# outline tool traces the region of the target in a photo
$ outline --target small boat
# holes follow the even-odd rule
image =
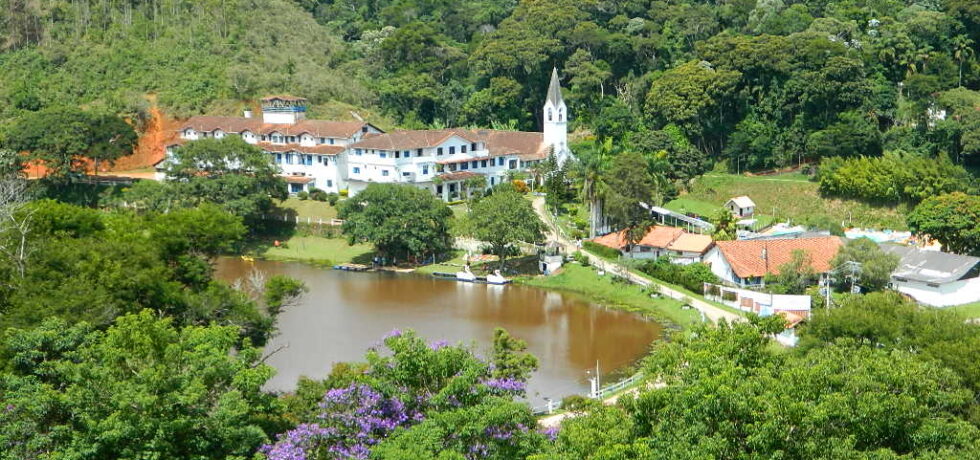
[[[335,270],[347,271],[358,272],[368,271],[371,267],[367,266],[368,265],[349,263],[334,265],[333,268]]]
[[[477,277],[470,270],[469,265],[465,265],[463,270],[456,272],[455,276],[458,281],[469,282],[473,282],[477,280]]]
[[[254,262],[254,257],[246,255],[242,255],[240,259],[246,262]]]
[[[502,276],[499,270],[495,270],[494,272],[486,277],[486,282],[489,284],[501,285],[510,283],[512,281]]]

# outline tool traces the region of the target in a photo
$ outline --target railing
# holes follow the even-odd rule
[[[643,373],[638,373],[628,378],[602,388],[595,394],[589,394],[584,396],[594,399],[604,400],[610,396],[629,388],[641,382],[643,378]],[[562,405],[561,401],[548,400],[547,405],[537,406],[531,406],[532,414],[538,416],[551,414],[561,409]]]

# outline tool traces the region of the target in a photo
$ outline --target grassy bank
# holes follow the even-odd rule
[[[695,309],[684,310],[680,301],[664,298],[651,298],[647,290],[639,286],[616,281],[609,275],[599,276],[592,267],[584,267],[575,263],[565,265],[560,273],[546,277],[541,276],[520,278],[515,281],[521,284],[541,288],[570,292],[582,295],[598,303],[611,307],[639,313],[686,328],[700,322],[700,315]]]
[[[373,253],[373,246],[364,244],[348,245],[345,238],[327,238],[312,236],[293,236],[285,241],[280,247],[275,247],[272,241],[258,241],[250,245],[247,252],[261,258],[272,260],[305,262],[317,265],[331,265],[349,262],[370,264]]]
[[[975,302],[948,308],[952,311],[956,312],[962,315],[966,318],[972,319],[973,318],[980,318],[980,302]]]
[[[328,221],[337,217],[337,210],[335,206],[330,206],[329,203],[312,200],[301,200],[295,197],[291,197],[275,204],[280,208],[295,211],[297,216],[302,220],[310,219],[315,220],[319,219],[324,221]]]
[[[691,191],[664,206],[678,212],[690,212],[707,215],[721,207],[733,196],[747,195],[757,204],[757,214],[780,221],[791,220],[797,223],[810,223],[829,222],[859,227],[885,228],[906,230],[905,215],[908,211],[907,206],[901,205],[895,207],[875,206],[853,200],[824,198],[819,194],[818,184],[807,180],[806,176],[796,173],[767,176],[747,176],[713,173],[700,177],[693,183]]]

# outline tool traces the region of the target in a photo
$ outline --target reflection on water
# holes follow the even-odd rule
[[[267,352],[286,346],[266,361],[279,371],[267,385],[270,390],[292,390],[301,375],[317,378],[326,375],[335,362],[361,360],[366,350],[392,329],[413,329],[430,341],[441,339],[453,342],[475,343],[480,352],[488,350],[494,327],[502,327],[528,343],[529,351],[538,357],[540,366],[529,383],[529,394],[534,402],[545,396],[555,398],[588,391],[586,370],[595,368],[597,359],[605,376],[632,363],[645,354],[650,343],[660,337],[661,326],[632,314],[604,309],[573,296],[521,286],[500,286],[460,283],[418,275],[340,272],[302,264],[263,261],[247,262],[227,257],[217,263],[217,277],[230,281],[243,277],[254,267],[269,275],[282,274],[303,280],[310,289],[299,305],[285,310],[279,318],[279,335],[269,342]]]

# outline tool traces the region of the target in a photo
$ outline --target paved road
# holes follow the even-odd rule
[[[708,319],[714,323],[722,319],[732,322],[745,320],[743,316],[733,313],[669,287],[652,281],[618,264],[613,263],[585,251],[581,252],[588,257],[591,264],[601,269],[621,276],[636,284],[647,287],[655,286],[662,295],[686,302],[699,311]],[[574,242],[562,234],[550,214],[546,209],[544,197],[535,197],[532,202],[533,207],[548,227],[547,236],[550,241],[557,242],[564,252],[569,253],[579,250]]]

